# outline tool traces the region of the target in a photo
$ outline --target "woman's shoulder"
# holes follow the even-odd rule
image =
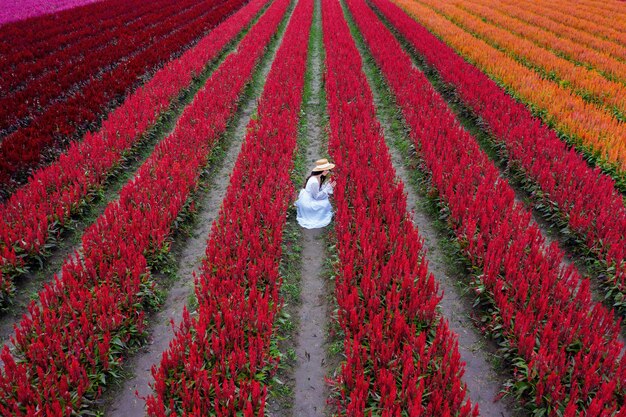
[[[319,183],[319,181],[318,177],[314,176],[312,176],[308,179],[307,184],[312,181],[317,182],[315,183]]]

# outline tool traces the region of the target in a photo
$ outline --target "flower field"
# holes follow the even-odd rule
[[[15,0],[4,2],[5,7],[0,15],[0,23],[4,23],[8,22],[17,21],[28,18],[51,13],[91,3],[99,0],[74,0],[51,2],[39,0],[27,1],[27,2]]]
[[[626,206],[626,5],[620,1],[579,0],[575,3],[520,0],[273,0],[37,1],[0,5],[0,415],[5,416],[446,416],[626,417]],[[294,198],[316,159],[331,159],[333,223],[322,229],[299,228]],[[312,301],[301,294],[305,280],[319,282],[321,295]],[[305,371],[314,365],[326,376],[323,385],[313,384]],[[311,309],[322,306],[324,319],[309,327]],[[114,399],[131,392],[134,404],[119,405]],[[313,256],[324,259],[318,271],[306,267]],[[465,333],[478,342],[467,346]]]
[[[620,97],[619,91],[623,89],[623,79],[618,75],[609,76],[603,66],[594,65],[595,50],[584,51],[583,57],[565,56],[563,52],[555,54],[556,45],[539,46],[522,32],[515,34],[515,29],[505,24],[501,30],[495,22],[489,25],[489,18],[482,15],[478,17],[462,9],[457,13],[453,2],[415,2],[410,0],[397,3],[418,19],[427,29],[453,47],[465,58],[473,63],[508,90],[512,95],[525,103],[585,155],[614,175],[620,183],[624,184],[624,175],[626,150],[623,140],[625,133],[622,112],[611,97]],[[596,33],[598,23],[585,25],[590,33]],[[617,37],[608,37],[604,39],[619,43]],[[607,65],[617,68],[619,63]],[[564,19],[557,18],[552,19],[559,22]],[[600,10],[599,14],[607,13]]]
[[[54,156],[46,156],[45,151],[56,153],[78,133],[95,122],[114,102],[128,93],[142,76],[165,62],[178,50],[192,42],[204,30],[209,29],[242,4],[241,1],[222,4],[199,3],[190,1],[188,6],[180,3],[166,7],[155,7],[149,12],[139,17],[126,16],[132,23],[118,26],[93,38],[91,44],[76,51],[59,48],[53,40],[44,47],[57,50],[49,56],[50,60],[63,63],[58,66],[45,65],[43,72],[21,66],[15,69],[18,86],[9,82],[1,87],[6,94],[0,99],[0,129],[4,132],[0,148],[0,183],[6,193],[11,191],[12,182],[20,182],[25,172]],[[106,36],[107,46],[101,48],[102,36]],[[31,67],[38,67],[41,61],[34,60]],[[73,54],[80,54],[82,58],[74,59]]]

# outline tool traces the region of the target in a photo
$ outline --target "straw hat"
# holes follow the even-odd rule
[[[320,159],[315,162],[316,166],[314,167],[312,171],[314,172],[318,172],[322,171],[331,170],[335,167],[335,164],[329,163],[327,159]]]

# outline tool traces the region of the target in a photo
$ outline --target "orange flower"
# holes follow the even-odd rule
[[[623,14],[623,2],[618,10],[605,10],[597,8],[583,8],[579,1],[574,8],[568,0],[557,0],[553,2],[539,2],[532,0],[503,0],[510,4],[515,4],[534,13],[571,27],[623,45],[626,43],[626,35],[622,29],[626,22],[618,20],[619,14]],[[589,15],[593,15],[593,19],[589,19]]]
[[[412,0],[393,0],[399,5],[409,12],[414,18],[452,47],[467,60],[473,63],[508,90],[513,95],[542,115],[545,121],[555,127],[562,133],[582,142],[583,146],[590,147],[600,152],[601,159],[618,165],[622,170],[626,169],[626,145],[623,140],[626,136],[626,126],[604,111],[589,103],[574,93],[542,77],[534,71],[524,66],[502,52],[492,47],[484,41],[476,38],[430,8]]]
[[[494,0],[457,0],[452,2],[458,7],[472,14],[486,19],[490,24],[494,24],[525,39],[530,40],[537,45],[575,62],[583,63],[587,67],[595,68],[610,79],[626,81],[626,63],[615,58],[615,56],[626,60],[626,48],[616,43],[596,37],[592,34],[569,27],[539,15],[529,13],[524,6],[517,4],[509,6]],[[582,71],[583,67],[576,67]]]

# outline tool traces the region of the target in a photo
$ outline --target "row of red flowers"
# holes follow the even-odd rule
[[[73,61],[72,49],[62,51],[46,64],[50,65],[57,61],[60,65],[56,68],[51,68],[42,76],[29,81],[27,74],[14,73],[17,79],[28,81],[24,89],[11,89],[0,101],[0,129],[6,132],[25,127],[37,122],[38,117],[54,104],[64,100],[64,96],[72,91],[81,89],[97,79],[102,72],[114,70],[119,63],[132,58],[136,54],[156,43],[163,37],[173,33],[191,18],[195,18],[207,10],[202,7],[198,7],[194,0],[186,0],[181,9],[171,4],[156,5],[157,9],[143,16],[128,26],[120,26],[115,33],[105,34],[95,43],[80,51],[82,59]],[[214,1],[206,7],[210,10],[216,6]],[[99,47],[104,43],[104,48]]]
[[[157,27],[159,31],[165,30],[164,35],[150,39],[151,29],[135,35],[142,40],[143,47],[127,58],[116,62],[113,69],[91,78],[86,85],[63,100],[58,101],[51,105],[31,124],[4,138],[0,145],[0,194],[6,194],[26,179],[29,169],[35,167],[44,160],[50,159],[86,129],[93,126],[110,106],[114,105],[140,84],[139,77],[146,74],[173,58],[176,53],[186,50],[198,37],[217,25],[224,17],[224,12],[215,6],[224,4],[221,2],[209,2],[172,18]],[[71,71],[71,77],[81,81],[84,75]],[[241,6],[244,0],[233,0],[226,3]],[[21,101],[6,107],[14,109],[22,105]],[[159,47],[146,47],[157,41]],[[41,91],[55,87],[46,85]],[[42,152],[49,155],[43,158]]]
[[[433,276],[429,273],[422,241],[409,215],[402,183],[394,181],[395,173],[376,115],[371,92],[361,66],[361,61],[338,0],[323,0],[323,30],[326,59],[325,81],[330,126],[329,150],[338,166],[336,227],[339,259],[335,291],[339,308],[339,322],[344,334],[344,350],[346,358],[335,384],[340,395],[338,411],[340,415],[361,416],[368,414],[394,416],[407,415],[478,416],[478,406],[473,411],[462,377],[464,371],[458,350],[456,337],[448,328],[447,322],[438,315],[436,307],[441,298]]]
[[[14,348],[5,347],[0,356],[5,367],[0,373],[0,414],[16,416],[69,415],[89,406],[118,366],[127,348],[140,342],[145,330],[145,310],[153,301],[154,283],[148,266],[153,256],[169,248],[169,237],[173,225],[185,207],[189,207],[189,196],[196,189],[200,175],[209,155],[238,107],[238,102],[269,39],[264,34],[276,28],[286,8],[278,4],[269,9],[251,30],[240,46],[238,53],[230,55],[207,82],[181,117],[173,133],[160,143],[134,179],[122,189],[119,201],[109,205],[102,216],[84,235],[82,254],[71,257],[63,267],[62,276],[40,293],[39,302],[31,304],[12,340]]]
[[[622,314],[626,314],[626,210],[621,193],[616,189],[614,180],[601,172],[599,168],[591,169],[582,156],[559,139],[555,132],[537,118],[521,103],[517,102],[485,74],[458,55],[449,47],[392,4],[388,2],[374,2],[397,29],[439,74],[443,81],[453,86],[460,97],[483,123],[487,125],[495,140],[504,148],[510,167],[521,172],[534,200],[549,215],[557,208],[560,220],[579,236],[586,247],[598,257],[609,277],[606,284],[608,296]]]
[[[94,36],[99,34],[98,27],[113,19],[133,11],[138,5],[122,0],[110,0],[105,3],[97,2],[81,7],[63,10],[56,13],[42,15],[32,18],[3,24],[0,36],[0,72],[5,72],[21,62],[32,62],[56,50],[55,49],[40,48],[54,39],[58,48],[68,47],[82,38]]]
[[[201,73],[203,69],[258,13],[264,2],[253,1],[215,29],[195,46],[157,72],[151,80],[132,94],[122,105],[112,112],[96,134],[88,133],[82,142],[73,144],[55,163],[36,172],[27,185],[21,188],[0,207],[0,217],[3,221],[0,225],[0,299],[4,304],[13,292],[12,278],[26,269],[34,259],[45,255],[52,241],[57,241],[59,233],[66,221],[86,204],[96,189],[102,187],[108,175],[118,167],[122,160],[143,137],[146,131],[168,107],[181,90],[189,86],[193,77]],[[231,13],[239,2],[224,4],[219,10],[224,16]]]
[[[138,6],[131,2],[124,2],[110,5],[105,12],[99,15],[95,14],[88,15],[89,19],[83,22],[81,27],[65,27],[64,31],[54,36],[30,43],[24,43],[22,37],[32,38],[20,27],[21,37],[13,31],[3,30],[0,36],[0,43],[10,43],[14,45],[12,51],[7,51],[0,58],[0,70],[4,74],[0,82],[0,99],[13,95],[42,74],[52,71],[56,71],[68,64],[85,60],[85,53],[98,49],[103,49],[116,40],[116,31],[125,29],[136,22],[140,21],[154,9],[148,2]],[[163,6],[155,2],[154,8]],[[39,29],[33,33],[40,33]]]
[[[457,236],[464,253],[475,268],[482,271],[471,285],[488,301],[490,331],[506,345],[505,351],[514,371],[514,387],[531,409],[552,416],[572,416],[584,413],[589,416],[612,416],[623,407],[626,394],[626,367],[621,355],[623,344],[617,340],[620,326],[606,309],[591,299],[588,279],[583,279],[571,268],[565,269],[561,266],[562,254],[556,244],[547,247],[539,229],[531,223],[531,214],[522,206],[515,203],[513,191],[470,134],[462,128],[452,112],[424,75],[413,66],[410,58],[395,38],[363,0],[346,0],[376,61],[387,80],[410,130],[410,135],[426,170],[431,174],[431,183],[448,210],[448,223]]]
[[[282,236],[288,206],[293,195],[290,178],[294,157],[306,67],[309,34],[313,11],[313,0],[300,0],[295,9],[267,79],[257,112],[258,118],[251,121],[240,153],[238,157],[218,219],[213,225],[201,274],[196,280],[197,317],[192,318],[185,309],[183,321],[158,367],[153,367],[155,393],[147,399],[148,415],[160,417],[226,415],[263,416],[267,395],[267,385],[275,371],[279,359],[270,350],[275,318],[282,306],[279,290],[282,282],[278,272],[282,254]],[[289,0],[275,0],[287,5]]]

